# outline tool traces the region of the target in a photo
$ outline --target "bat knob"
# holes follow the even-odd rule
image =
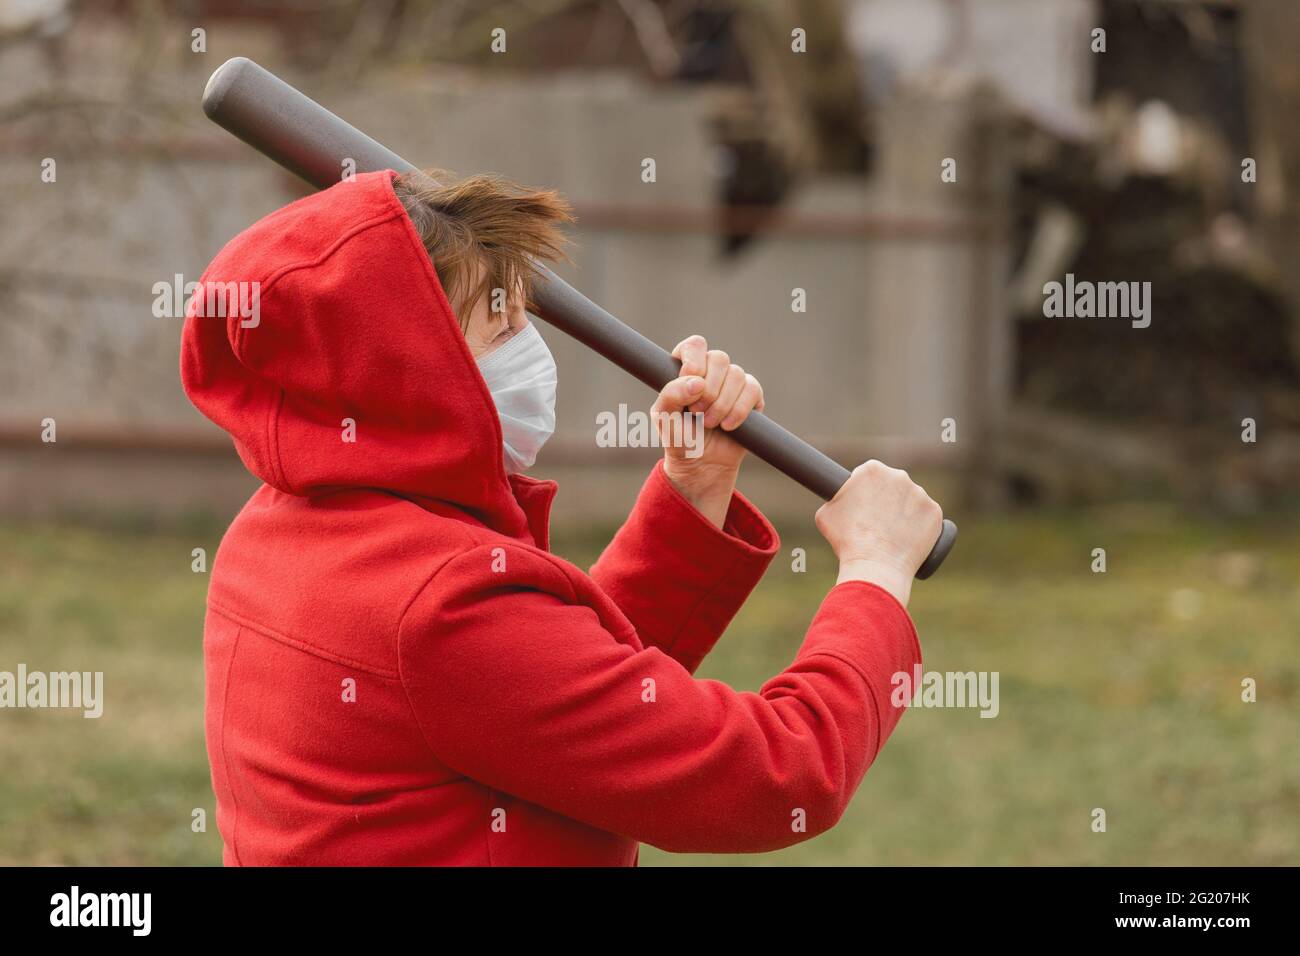
[[[941,565],[954,545],[958,532],[957,526],[950,519],[943,519],[940,536],[931,551],[916,573],[915,577],[920,580],[928,579]]]

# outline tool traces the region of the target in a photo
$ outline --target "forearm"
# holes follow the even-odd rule
[[[719,518],[707,516],[667,478],[663,465],[655,465],[628,519],[591,569],[591,575],[631,621],[644,645],[658,647],[693,671],[758,582],[780,544],[776,532],[757,509],[737,493],[730,493]],[[705,499],[705,508],[717,506]]]

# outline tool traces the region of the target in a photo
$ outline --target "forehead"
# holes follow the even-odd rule
[[[489,275],[489,263],[485,256],[479,255],[466,264],[465,274],[467,279],[466,285],[471,289],[484,288],[484,284],[491,280],[491,284],[485,288],[485,292],[490,296],[504,281],[502,277]],[[523,286],[523,275],[518,275],[513,283],[514,287],[507,291],[512,298]]]

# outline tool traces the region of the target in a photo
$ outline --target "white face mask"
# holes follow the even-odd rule
[[[531,323],[493,352],[478,360],[478,367],[488,386],[497,409],[503,434],[506,471],[510,473],[521,472],[532,466],[540,449],[554,432],[557,373],[554,359],[536,327]]]

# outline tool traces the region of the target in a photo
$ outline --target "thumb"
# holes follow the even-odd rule
[[[705,381],[698,376],[689,375],[673,379],[662,389],[654,406],[654,411],[680,410],[697,400],[703,394],[705,387]]]

